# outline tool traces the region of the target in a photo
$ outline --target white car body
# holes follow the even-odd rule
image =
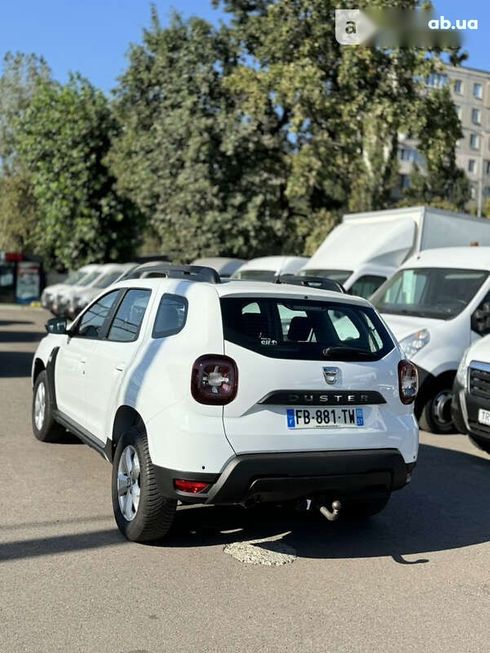
[[[474,342],[479,340],[484,333],[474,330],[474,314],[490,297],[490,247],[459,247],[457,248],[440,248],[421,252],[407,261],[396,275],[379,289],[372,299],[375,304],[402,347],[407,357],[417,365],[421,381],[419,401],[428,401],[433,393],[442,392],[440,409],[449,418],[451,395],[451,389],[456,371],[466,349]],[[431,299],[431,305],[436,308],[439,300],[451,304],[451,285],[451,274],[454,278],[454,301],[462,306],[462,301],[457,293],[463,282],[458,282],[458,275],[473,274],[480,275],[484,281],[472,292],[469,287],[465,307],[452,317],[448,314],[447,319],[418,315],[402,314],[409,311],[410,305],[400,305],[398,315],[396,307],[390,307],[390,312],[383,313],[382,297],[404,270],[415,270],[426,269],[431,273],[441,269],[448,270],[448,285],[441,285],[436,291]]]
[[[490,245],[490,220],[421,206],[344,215],[341,223],[332,230],[299,274],[325,276],[341,283],[349,293],[368,297],[409,258],[424,250],[443,247],[462,246],[477,242],[481,245]]]
[[[240,281],[217,284],[169,278],[137,279],[121,281],[108,289],[78,317],[68,333],[49,334],[40,342],[33,361],[33,384],[45,370],[55,418],[111,461],[126,428],[139,424],[146,434],[151,460],[162,494],[186,502],[247,504],[251,500],[293,499],[321,491],[332,499],[343,492],[363,497],[381,471],[387,493],[408,483],[418,452],[418,429],[411,404],[401,402],[401,381],[402,352],[367,301],[337,293],[295,286]],[[315,353],[312,359],[303,359],[303,350],[319,352],[323,345],[300,332],[309,326],[310,313],[322,312],[340,332],[353,335],[349,315],[375,326],[353,331],[369,343],[370,350],[363,356],[336,334],[334,355]],[[148,304],[132,341],[110,340],[112,331],[125,339],[130,331],[118,316],[126,298],[142,296]],[[286,334],[283,341],[264,335],[266,326],[256,330],[258,304],[263,312],[280,305],[284,318],[273,326]],[[238,375],[234,398],[216,405],[197,398],[202,391],[215,400],[214,382],[227,393]],[[178,479],[207,482],[209,490],[194,495],[174,489]],[[115,302],[104,327],[95,327],[89,322],[102,314],[102,303]],[[317,424],[315,428],[305,426],[310,409]],[[168,335],[158,337],[157,324],[167,325]],[[347,360],[338,361],[337,349],[348,350]],[[326,426],[326,420],[345,420],[343,426]],[[228,339],[240,336],[243,326],[246,345]],[[211,356],[225,364],[198,362]],[[235,375],[219,371],[233,365],[237,371]],[[416,392],[415,381],[407,392]],[[344,474],[351,486],[346,490]]]
[[[266,257],[261,257],[253,259],[243,264],[232,276],[233,279],[240,279],[254,281],[272,281],[277,277],[284,274],[296,274],[305,264],[309,260],[305,257],[293,256],[270,256]]]

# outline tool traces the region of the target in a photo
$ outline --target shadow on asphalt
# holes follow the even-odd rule
[[[328,522],[316,512],[302,513],[271,507],[249,510],[233,507],[218,508],[201,506],[181,507],[178,512],[175,526],[168,539],[152,545],[164,549],[169,547],[184,548],[222,545],[238,541],[275,537],[295,548],[298,558],[333,559],[388,556],[400,564],[430,563],[430,558],[422,557],[408,561],[404,557],[465,547],[487,542],[490,538],[490,461],[475,455],[427,445],[421,445],[418,465],[411,486],[394,494],[386,510],[372,519],[361,522]],[[86,533],[50,536],[0,544],[0,561],[4,561],[85,550],[126,543],[114,524],[113,528]]]
[[[0,544],[0,562],[26,558],[33,558],[48,555],[62,554],[72,552],[81,551],[127,543],[115,528],[77,534],[59,535],[48,537],[41,537],[33,539],[23,540]]]
[[[26,320],[0,320],[0,328],[7,326],[22,324],[23,325],[30,324],[28,325],[34,324],[34,322]],[[0,305],[0,311],[1,309],[1,303]]]
[[[303,513],[267,508],[248,510],[238,508],[188,507],[179,510],[172,537],[160,546],[187,547],[213,546],[237,541],[284,535],[281,541],[294,547],[299,558],[354,558],[378,556],[389,556],[401,564],[413,564],[428,562],[427,558],[407,561],[404,556],[459,548],[487,542],[490,538],[490,462],[475,455],[421,444],[418,464],[411,486],[393,494],[391,501],[383,512],[369,520],[358,522],[349,521],[330,523],[316,512]]]
[[[14,378],[29,377],[31,372],[31,367],[33,358],[33,354],[30,352],[9,351],[9,352],[0,351],[0,378]]]
[[[45,333],[40,332],[28,331],[0,331],[0,344],[7,343],[11,344],[14,343],[33,343],[38,342],[44,337]]]

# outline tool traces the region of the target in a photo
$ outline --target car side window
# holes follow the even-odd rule
[[[88,309],[82,316],[77,325],[75,336],[87,338],[99,338],[101,337],[104,324],[115,301],[119,294],[120,290],[114,290],[101,298],[91,306]]]
[[[108,340],[120,342],[131,342],[137,340],[141,326],[151,294],[151,290],[141,289],[130,289],[126,293],[115,314],[108,334]]]
[[[164,294],[161,299],[155,320],[152,335],[153,338],[161,338],[177,334],[184,328],[187,317],[188,303],[186,298],[178,295],[168,294]]]

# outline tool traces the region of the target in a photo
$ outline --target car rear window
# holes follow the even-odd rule
[[[223,297],[221,301],[224,334],[225,340],[269,357],[311,360],[378,360],[394,349],[394,343],[374,309],[347,303],[281,298]]]

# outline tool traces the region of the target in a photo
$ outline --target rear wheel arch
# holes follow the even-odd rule
[[[139,412],[130,406],[122,405],[117,410],[114,419],[112,431],[112,455],[115,452],[118,442],[123,434],[134,428],[140,433],[146,435],[146,428],[143,420]]]

